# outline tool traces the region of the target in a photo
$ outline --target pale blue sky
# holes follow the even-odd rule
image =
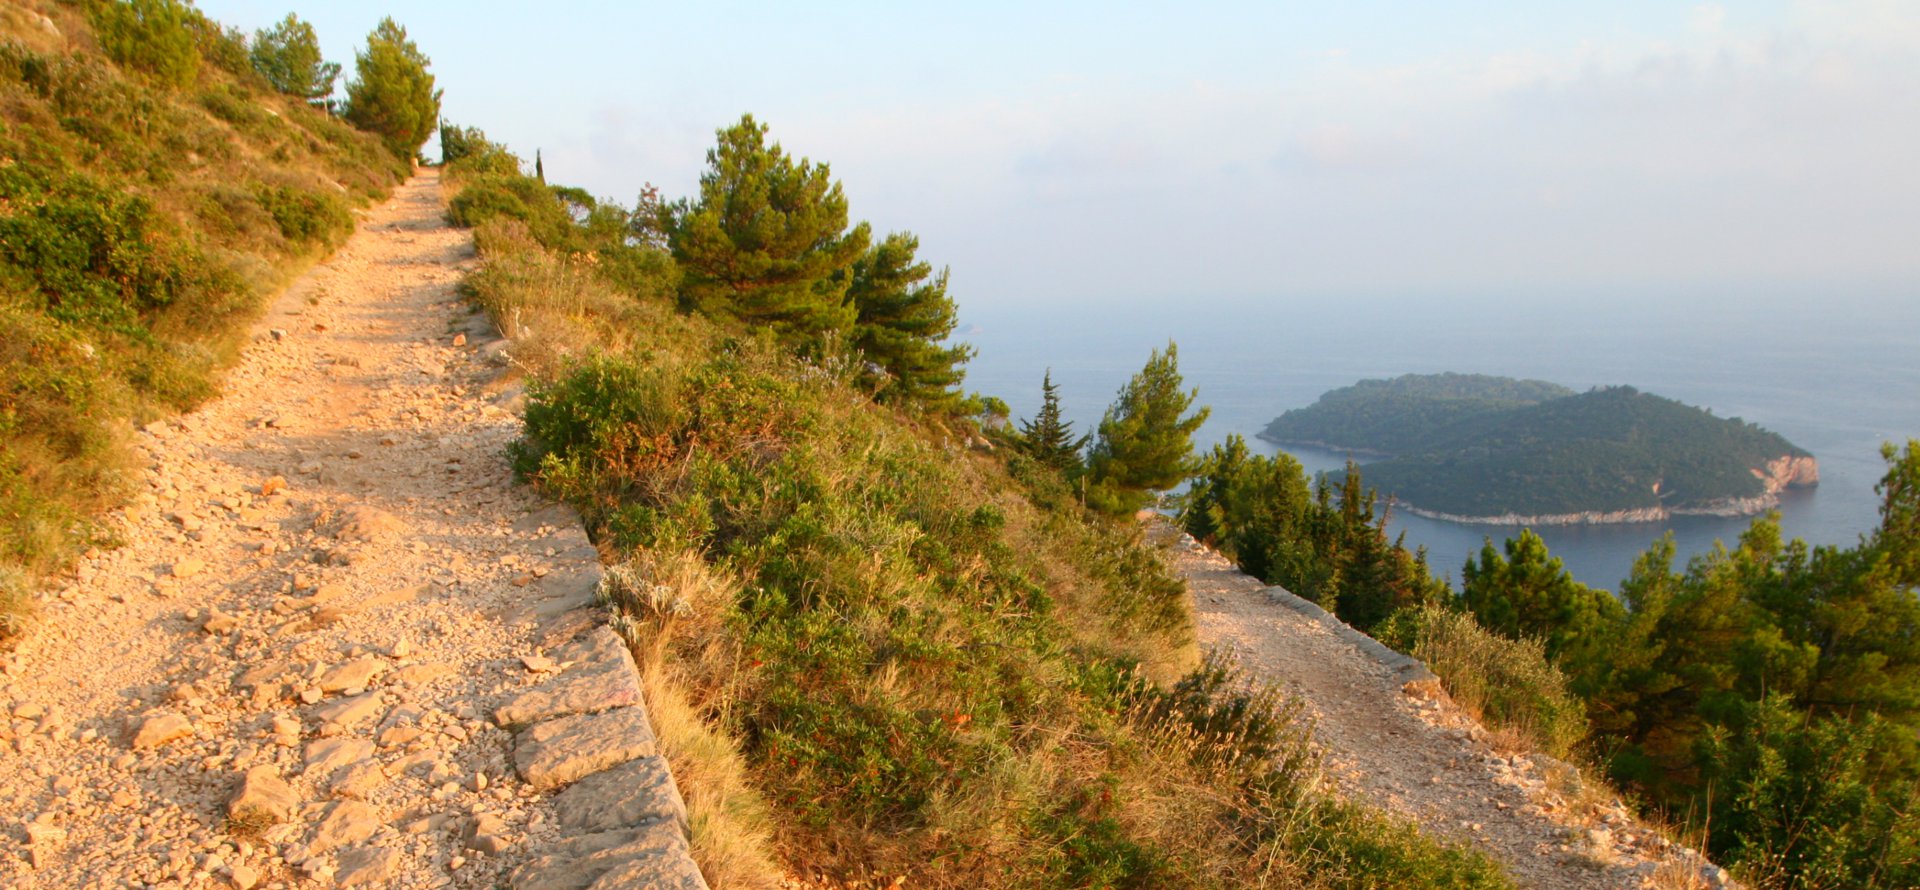
[[[392,13],[432,59],[450,120],[480,127],[527,157],[542,148],[550,177],[629,204],[647,181],[675,197],[692,191],[715,130],[752,111],[790,151],[832,164],[859,219],[920,234],[925,258],[953,267],[953,293],[965,307],[1055,302],[1270,299],[1331,293],[1413,298],[1488,295],[1697,293],[1709,300],[1759,290],[1920,296],[1920,1],[1554,3],[1103,3],[833,4],[421,3],[332,0],[292,8],[317,28],[329,57],[346,63],[382,15]],[[288,4],[203,0],[198,6],[223,23],[252,31],[285,15]]]

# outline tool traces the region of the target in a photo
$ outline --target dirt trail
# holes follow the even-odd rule
[[[1630,888],[1656,886],[1714,885],[1695,877],[1704,872],[1723,876],[1635,822],[1617,804],[1569,800],[1567,768],[1549,758],[1497,753],[1491,735],[1426,683],[1405,687],[1402,675],[1366,655],[1322,624],[1269,598],[1266,585],[1186,536],[1162,530],[1171,560],[1190,585],[1200,644],[1234,654],[1252,674],[1278,685],[1306,704],[1332,774],[1342,790],[1411,818],[1439,836],[1467,842],[1496,857],[1522,885],[1538,888]]]
[[[269,313],[217,401],[137,434],[147,464],[132,506],[107,521],[124,546],[88,555],[67,587],[44,604],[36,629],[0,667],[0,887],[28,888],[289,886],[307,876],[382,888],[493,887],[552,831],[550,802],[513,777],[509,734],[486,718],[494,704],[556,668],[538,657],[527,604],[561,594],[577,602],[594,556],[570,520],[513,482],[502,451],[519,429],[513,406],[485,390],[495,375],[484,327],[452,290],[472,256],[470,238],[442,223],[438,179],[430,170],[367,213],[350,242],[288,290]],[[264,807],[231,824],[227,806],[250,768],[286,783],[259,782]]]

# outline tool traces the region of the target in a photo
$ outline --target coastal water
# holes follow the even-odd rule
[[[1851,296],[1679,294],[1546,300],[1283,299],[1209,303],[1172,301],[1139,307],[961,306],[965,340],[978,348],[966,386],[1007,400],[1018,419],[1038,407],[1041,376],[1050,367],[1075,428],[1091,431],[1101,412],[1153,349],[1178,341],[1181,371],[1213,413],[1198,439],[1206,447],[1236,432],[1266,454],[1278,448],[1253,436],[1284,410],[1310,404],[1324,391],[1368,378],[1450,371],[1544,379],[1577,389],[1623,384],[1761,424],[1815,454],[1823,477],[1817,489],[1786,492],[1780,511],[1785,534],[1816,544],[1851,545],[1877,524],[1880,443],[1920,437],[1920,293]],[[1736,538],[1750,523],[1746,518],[1678,517],[1669,522],[1537,529],[1552,550],[1583,583],[1615,590],[1638,554],[1663,533],[1673,532],[1682,559]],[[1461,564],[1490,536],[1497,545],[1514,529],[1424,519],[1399,512],[1389,531],[1404,532],[1409,546],[1427,546],[1434,569],[1457,580]],[[1310,472],[1339,469],[1346,456],[1291,448]]]

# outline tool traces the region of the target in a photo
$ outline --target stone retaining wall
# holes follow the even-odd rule
[[[1409,655],[1395,651],[1372,637],[1344,623],[1317,604],[1296,595],[1279,586],[1270,586],[1261,591],[1269,600],[1320,624],[1370,658],[1396,673],[1403,685],[1413,683],[1437,683],[1438,679],[1424,663]]]
[[[691,856],[687,810],[653,732],[630,649],[606,623],[606,612],[594,602],[593,593],[601,578],[599,559],[575,516],[562,530],[571,576],[543,586],[551,595],[521,604],[503,620],[532,623],[541,654],[527,658],[529,670],[550,672],[552,677],[524,690],[495,709],[492,720],[514,731],[513,765],[520,778],[539,790],[562,789],[552,798],[561,833],[511,875],[514,890],[706,890],[707,885]]]

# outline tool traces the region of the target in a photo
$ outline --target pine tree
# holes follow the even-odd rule
[[[195,82],[201,60],[190,24],[195,14],[190,5],[174,0],[126,0],[93,5],[93,21],[102,50],[116,62],[146,72],[159,82],[176,87],[190,86]]]
[[[964,400],[957,387],[964,378],[963,364],[973,356],[973,349],[965,344],[941,345],[957,326],[957,307],[946,295],[948,275],[944,268],[936,277],[928,264],[915,260],[919,240],[910,233],[894,233],[868,251],[852,266],[848,297],[856,311],[853,345],[878,372],[878,396],[886,401],[915,402],[934,410],[952,410]]]
[[[1081,452],[1091,439],[1091,435],[1074,436],[1071,422],[1063,419],[1057,385],[1051,382],[1050,367],[1043,377],[1043,404],[1033,419],[1021,422],[1019,448],[1035,460],[1070,475],[1078,472],[1083,467]]]
[[[1197,397],[1197,390],[1181,392],[1183,381],[1177,366],[1177,346],[1170,341],[1165,352],[1154,351],[1143,369],[1127,383],[1101,421],[1089,463],[1093,484],[1088,493],[1089,502],[1109,512],[1127,512],[1149,504],[1152,492],[1173,489],[1197,469],[1190,438],[1210,414],[1205,406],[1182,418]]]
[[[405,29],[386,17],[369,36],[366,51],[356,54],[356,76],[348,85],[344,117],[358,128],[378,135],[397,156],[411,160],[433,130],[439,118],[441,92],[434,89],[434,77],[427,70],[430,61],[409,38]]]
[[[335,82],[340,72],[340,65],[323,60],[316,34],[310,24],[291,13],[271,30],[264,29],[256,32],[250,52],[251,64],[277,91],[303,99],[312,104],[321,104],[333,93]]]
[[[848,229],[846,199],[827,166],[790,158],[778,144],[765,145],[766,127],[745,114],[736,125],[719,131],[716,147],[707,153],[708,169],[702,176],[698,203],[677,202],[661,209],[671,251],[682,272],[682,299],[687,308],[772,329],[782,340],[795,344],[813,341],[830,332],[847,332],[858,316],[847,296],[852,265],[867,251],[870,235],[866,223]]]
[[[1625,624],[1625,612],[1611,594],[1586,587],[1573,579],[1558,558],[1551,557],[1543,540],[1530,529],[1523,529],[1519,537],[1506,540],[1504,558],[1488,538],[1477,560],[1469,559],[1462,571],[1462,601],[1484,627],[1510,638],[1542,638],[1549,658],[1559,660],[1575,657],[1576,651],[1596,645],[1602,638],[1611,639]]]

